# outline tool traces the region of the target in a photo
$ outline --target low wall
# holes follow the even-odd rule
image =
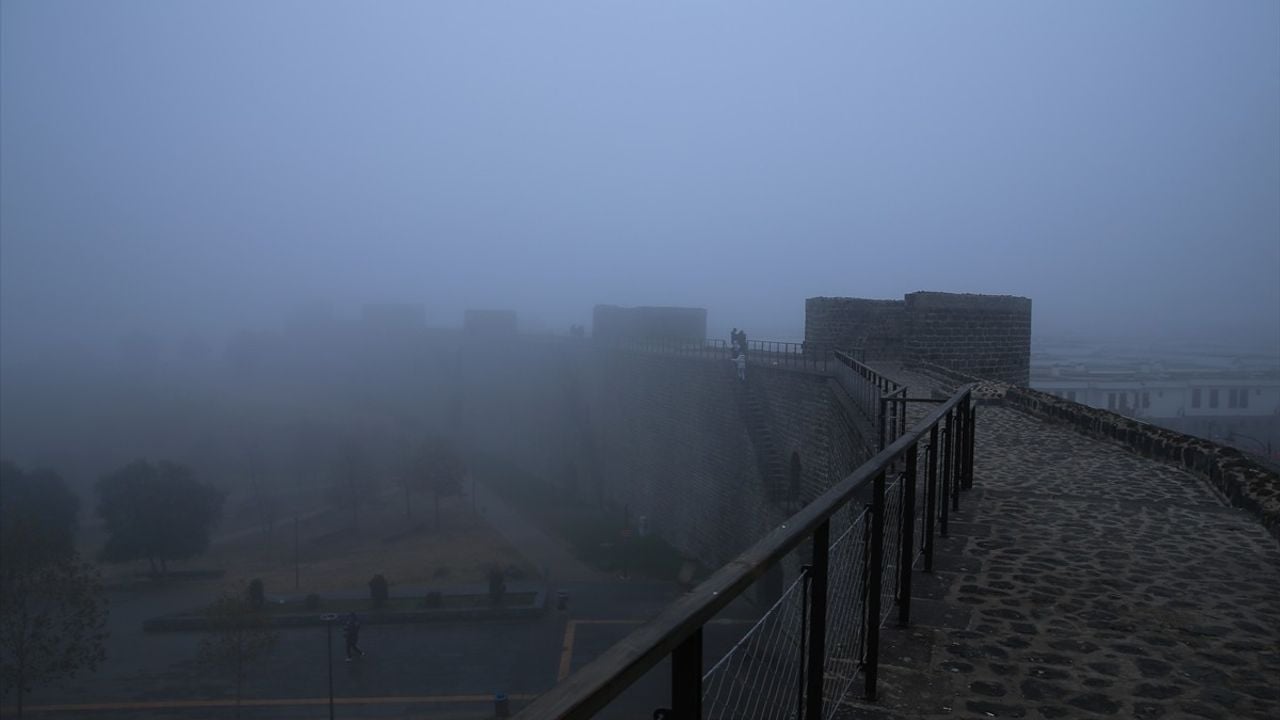
[[[1276,539],[1280,541],[1280,474],[1253,459],[1239,450],[1204,439],[1135,420],[1109,411],[1095,408],[1028,388],[981,381],[952,369],[924,363],[916,363],[912,367],[938,378],[950,387],[976,381],[980,387],[974,392],[980,403],[993,404],[1014,408],[1036,417],[1069,425],[1083,435],[1119,442],[1144,457],[1182,467],[1204,477],[1226,497],[1232,505],[1251,512]]]
[[[1227,497],[1233,506],[1245,509],[1255,515],[1275,538],[1280,541],[1280,475],[1253,460],[1239,450],[1196,437],[1137,421],[1114,413],[1058,398],[1049,394],[1021,387],[1007,387],[1001,404],[1022,410],[1036,416],[1068,424],[1083,434],[1118,441],[1145,457],[1184,467],[1206,478]]]

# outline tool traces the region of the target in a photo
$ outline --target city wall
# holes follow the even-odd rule
[[[790,513],[769,489],[775,470],[760,463],[738,393],[744,392],[729,361],[641,352],[585,340],[518,338],[513,344],[465,343],[458,349],[458,380],[450,385],[455,411],[447,423],[473,447],[496,455],[582,499],[624,512],[635,522],[643,515],[649,527],[683,553],[712,568],[737,555]],[[811,500],[866,458],[857,429],[843,417],[824,375],[752,366],[749,381],[767,406],[767,432],[787,475],[797,469],[798,502]]]

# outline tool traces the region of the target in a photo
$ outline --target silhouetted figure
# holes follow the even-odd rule
[[[748,348],[747,336],[744,329],[738,332],[739,344],[741,353],[745,358]]]
[[[359,619],[355,613],[351,612],[348,616],[344,625],[344,635],[346,643],[346,661],[351,662],[354,655],[361,658],[364,654],[358,644],[360,627]]]
[[[731,331],[730,339],[731,337],[731,358],[736,358],[740,353],[740,348],[738,340],[738,331],[735,326]]]

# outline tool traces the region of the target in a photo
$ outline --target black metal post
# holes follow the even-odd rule
[[[905,626],[909,624],[913,562],[914,558],[914,522],[917,466],[918,462],[918,448],[914,443],[907,452],[905,476],[903,480],[902,527],[899,597],[899,624]]]
[[[812,567],[808,564],[801,567],[802,585],[802,599],[801,606],[802,618],[800,638],[799,666],[802,670],[797,675],[796,699],[797,705],[795,718],[804,718],[805,708],[805,691],[806,675],[804,670],[807,659],[807,634],[803,629],[808,627],[809,607],[809,596]]]
[[[937,476],[938,443],[939,435],[938,426],[934,424],[930,430],[930,436],[926,456],[926,481],[925,485],[926,505],[926,529],[924,542],[925,560],[925,572],[932,572],[935,522],[937,510],[936,506],[937,490],[936,486]]]
[[[954,455],[952,466],[951,491],[952,511],[959,511],[960,488],[963,475],[962,463],[964,440],[966,433],[965,427],[966,413],[958,407],[952,409],[956,429],[951,448]]]
[[[974,477],[974,460],[976,437],[976,406],[970,406],[970,399],[967,395],[964,404],[969,410],[969,415],[970,419],[969,426],[970,431],[967,440],[967,452],[968,460],[966,464],[966,489],[972,489]]]
[[[675,720],[697,720],[701,718],[702,682],[702,627],[699,627],[678,646],[672,654],[672,704]]]
[[[901,395],[901,400],[899,404],[900,420],[899,437],[906,434],[907,427],[907,404],[906,400],[908,392],[904,389]]]
[[[827,593],[829,561],[829,519],[816,528],[812,540],[812,556],[809,599],[811,606],[809,617],[807,686],[805,719],[810,720],[822,720],[823,700],[823,684],[825,665],[825,635],[827,615]]]
[[[879,441],[877,451],[883,450],[886,445],[886,427],[887,401],[882,395],[879,400],[878,417],[878,429]]]
[[[873,483],[872,522],[870,567],[868,587],[866,628],[867,648],[865,663],[865,699],[872,701],[876,699],[876,688],[878,668],[879,635],[883,564],[884,519],[885,501],[885,474],[881,472],[875,476]]]
[[[332,645],[332,634],[333,620],[329,619],[326,623],[327,633],[328,680],[329,708],[329,716],[330,720],[334,720],[334,701],[333,678]]]
[[[942,432],[942,463],[939,498],[940,515],[939,520],[939,532],[942,537],[948,537],[948,504],[950,489],[951,464],[953,452],[952,448],[953,444],[952,440],[953,428],[950,412],[944,417],[945,422]]]

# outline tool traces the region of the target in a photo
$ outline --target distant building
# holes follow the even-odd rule
[[[514,335],[518,332],[517,313],[513,310],[469,310],[464,311],[464,330],[468,335],[481,336],[505,336]]]
[[[426,311],[424,305],[409,303],[381,303],[363,305],[361,317],[364,326],[371,329],[393,331],[419,330],[426,326]]]
[[[622,307],[611,305],[596,305],[593,312],[592,334],[594,338],[612,340],[640,340],[649,341],[662,340],[701,343],[706,340],[706,322],[707,314],[704,308],[661,306]]]
[[[1159,362],[1079,363],[1033,368],[1032,387],[1064,399],[1103,409],[1256,453],[1276,457],[1280,450],[1280,371],[1238,370],[1211,368],[1186,368],[1168,369]]]

